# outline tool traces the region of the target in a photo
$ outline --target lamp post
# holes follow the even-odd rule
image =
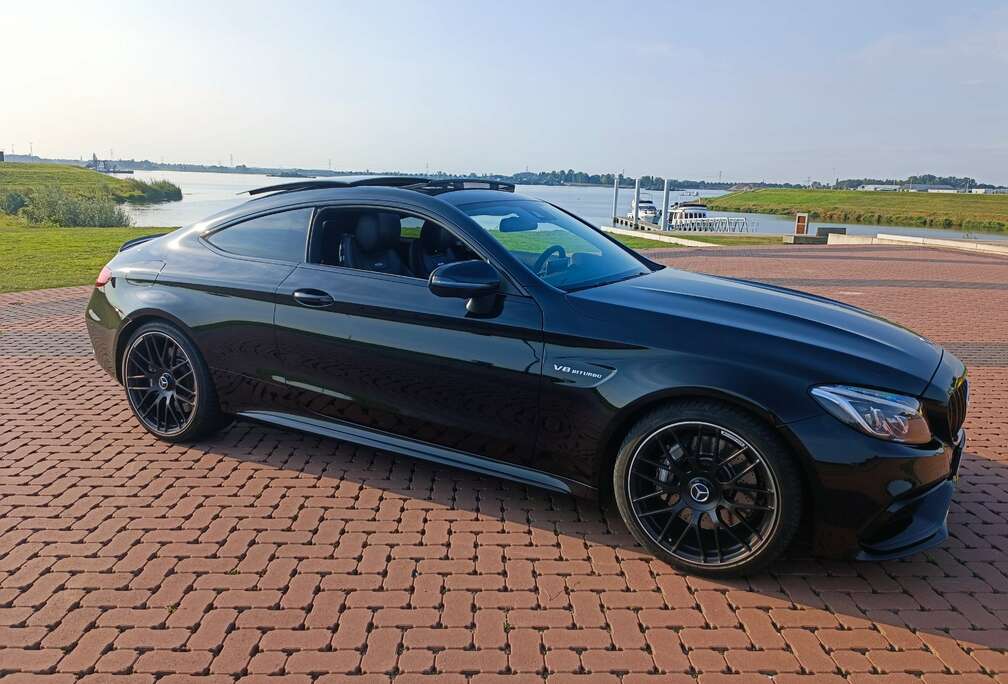
[[[618,202],[619,186],[621,178],[621,174],[615,172],[614,177],[613,196],[612,215],[614,225],[618,214]]]
[[[639,217],[640,191],[640,177],[637,177],[635,181],[633,214],[633,226],[635,229],[638,227]]]
[[[670,182],[668,178],[664,179],[663,202],[661,220],[661,230],[665,231],[669,230],[668,223],[669,200],[670,186]]]

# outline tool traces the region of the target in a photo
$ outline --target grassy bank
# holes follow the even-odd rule
[[[684,231],[669,233],[674,236],[696,241],[708,243],[713,245],[732,246],[775,245],[782,245],[781,235],[739,234],[707,234]]]
[[[92,283],[100,270],[114,255],[122,243],[134,237],[169,232],[172,228],[107,228],[32,226],[18,219],[0,215],[0,292],[7,292],[88,284]],[[655,241],[632,237],[618,238],[635,249],[669,248],[676,246]]]
[[[960,227],[967,230],[1002,232],[1008,231],[1008,195],[983,195],[948,193],[871,192],[830,190],[780,189],[761,189],[734,193],[704,200],[714,210],[791,215],[800,212],[808,212],[813,220],[849,223],[901,225],[941,228]]]
[[[170,232],[173,228],[112,228],[37,226],[28,224],[23,219],[0,214],[0,292],[8,292],[88,284],[92,283],[100,270],[114,255],[123,242],[135,237]],[[780,244],[780,237],[722,235],[698,236],[690,233],[689,238],[722,245],[759,244]],[[619,241],[634,249],[676,249],[677,245],[631,236],[612,235]]]
[[[132,178],[114,177],[81,167],[55,164],[37,164],[0,162],[0,196],[14,191],[25,195],[47,188],[57,188],[69,194],[84,197],[106,197],[117,203],[148,203],[179,200],[183,197],[179,188],[167,181],[147,182]]]
[[[70,165],[9,163],[0,163],[0,212],[21,217],[34,224],[46,224],[62,226],[130,226],[130,216],[120,205],[127,203],[144,204],[182,199],[181,189],[168,181],[147,182],[132,178],[117,178],[87,169]]]
[[[31,226],[18,219],[0,215],[0,292],[5,292],[88,284],[93,282],[100,270],[116,252],[121,243],[134,237],[165,232],[171,229],[145,228],[108,228]]]

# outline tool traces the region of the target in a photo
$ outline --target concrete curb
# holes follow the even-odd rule
[[[657,232],[643,231],[618,228],[610,226],[601,226],[602,230],[610,233],[641,238],[655,241],[681,245],[686,246],[711,247],[716,247],[720,245],[710,243],[667,235]]]
[[[878,244],[914,245],[918,246],[955,249],[960,251],[979,252],[997,255],[1008,256],[1008,245],[1004,246],[965,240],[955,240],[886,234],[879,234],[875,236],[829,234],[828,245]]]

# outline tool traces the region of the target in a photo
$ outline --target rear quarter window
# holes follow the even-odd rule
[[[205,237],[208,242],[220,250],[238,255],[272,259],[296,263],[304,261],[308,231],[312,211],[309,207],[275,213],[258,217],[228,226]]]

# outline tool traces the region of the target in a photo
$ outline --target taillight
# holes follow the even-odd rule
[[[112,277],[112,272],[107,266],[102,268],[95,282],[96,287],[100,287],[103,286],[110,281]]]

